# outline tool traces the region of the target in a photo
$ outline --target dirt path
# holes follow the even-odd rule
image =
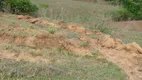
[[[139,31],[141,32],[142,30],[142,21],[122,21],[120,22],[112,22],[108,24],[109,26],[118,27],[124,29],[130,30]]]
[[[30,22],[34,24],[50,25],[51,26],[55,27],[62,28],[70,30],[77,32],[81,34],[89,35],[94,34],[94,33],[98,35],[99,38],[97,39],[92,39],[88,37],[82,37],[82,39],[79,38],[79,40],[84,41],[89,40],[91,45],[90,46],[88,50],[92,50],[94,48],[98,50],[110,61],[114,63],[120,67],[128,76],[128,80],[142,80],[142,71],[141,66],[142,68],[142,62],[139,61],[142,60],[142,48],[136,43],[134,43],[124,44],[121,40],[113,38],[111,36],[103,34],[99,31],[90,31],[86,29],[83,27],[79,27],[75,25],[68,25],[61,22],[57,23],[58,24],[51,23],[47,21],[41,21],[41,20],[23,16],[17,16],[17,19]],[[80,50],[75,50],[78,51]]]

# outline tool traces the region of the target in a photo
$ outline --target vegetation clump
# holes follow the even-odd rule
[[[121,4],[123,8],[115,12],[113,16],[115,16],[114,19],[115,20],[119,20],[117,21],[122,20],[130,20],[128,19],[141,20],[142,18],[142,1],[140,0],[108,0],[111,1],[115,1],[116,3],[116,1]]]
[[[30,13],[35,12],[39,9],[38,8],[35,4],[32,4],[30,0],[1,0],[0,3],[1,4],[0,9],[2,11],[7,11],[11,13],[18,14],[32,14]]]

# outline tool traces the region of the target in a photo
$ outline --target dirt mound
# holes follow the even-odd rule
[[[18,19],[23,20],[31,19],[30,18],[32,17],[28,16],[19,15],[15,17]]]
[[[49,21],[42,21],[38,18],[33,18],[29,16],[17,15],[19,16],[16,16],[17,19],[29,22],[33,24],[41,24],[46,25],[51,24],[47,22]]]
[[[85,33],[86,31],[87,30],[83,27],[78,27],[75,25],[69,25],[68,28],[69,29],[79,33]]]
[[[69,40],[59,36],[49,35],[38,35],[34,37],[22,37],[16,36],[5,34],[1,34],[0,37],[0,41],[1,43],[6,42],[13,43],[17,45],[23,45],[36,48],[45,48],[49,49],[53,48],[57,48],[61,47],[68,51],[69,51],[77,55],[91,55],[91,52],[90,51],[83,48],[80,48],[80,46],[76,44],[74,44]]]
[[[122,41],[121,40],[112,38],[110,35],[100,35],[99,40],[98,38],[98,42],[102,47],[111,48],[117,48],[121,46],[122,45],[123,45]]]
[[[17,36],[6,34],[0,34],[0,41],[3,42],[7,42],[14,43],[18,45],[24,45],[32,47],[45,48],[46,48],[60,47],[60,42],[59,41],[63,39],[61,37],[57,37],[48,35],[38,35],[34,37],[23,37]]]
[[[120,40],[112,37],[109,35],[100,35],[100,36],[97,42],[98,46],[99,47],[95,47],[110,61],[111,61],[119,66],[128,76],[128,80],[142,80],[142,72],[139,71],[140,68],[142,63],[139,63],[139,62],[142,58],[142,49],[137,43],[133,42],[134,43],[125,44]],[[100,44],[100,48],[99,46]]]
[[[137,53],[142,54],[142,49],[137,43],[133,42],[133,43],[126,44],[124,48],[123,49],[132,53]]]
[[[101,35],[98,40],[98,43],[103,47],[115,49],[120,50],[124,50],[129,52],[134,53],[142,54],[142,49],[137,43],[133,42],[134,43],[125,44],[119,39],[113,38],[109,35]]]
[[[68,25],[61,21],[55,24],[56,23],[52,23],[47,21],[41,20],[37,18],[34,18],[26,16],[24,16],[20,15],[16,17],[17,19],[26,21],[31,23],[34,24],[48,25],[52,26],[53,27],[62,28],[74,31],[82,34],[89,35],[94,34],[92,33],[101,34],[101,32],[96,30],[94,31],[87,30],[86,28],[78,26],[74,24],[70,24]]]

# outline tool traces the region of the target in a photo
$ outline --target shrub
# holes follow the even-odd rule
[[[122,9],[118,11],[114,14],[116,16],[112,16],[115,18],[113,19],[120,20],[127,20],[131,18],[132,19],[138,20],[142,19],[142,0],[118,0],[116,1],[120,1],[120,2],[122,5],[124,9]],[[115,0],[111,0],[109,1],[113,1]]]
[[[0,1],[0,11],[2,9],[3,5],[3,1]]]
[[[9,9],[11,13],[20,14],[29,14],[33,12],[36,12],[38,9],[38,7],[30,2],[30,0],[3,0],[1,3],[3,8],[7,8],[7,7],[11,9]],[[4,3],[6,4],[3,4]]]
[[[57,30],[58,29],[54,27],[50,27],[49,26],[48,31],[50,34],[55,34],[55,33]]]
[[[31,0],[9,0],[8,3],[9,4],[11,9],[9,10],[13,13],[19,13],[17,14],[22,13],[28,13],[29,15],[29,13],[37,11],[39,9],[36,7],[37,6],[33,4],[29,1]]]
[[[112,14],[113,20],[118,21],[123,21],[130,20],[133,16],[133,14],[126,9],[122,8],[123,9],[118,10],[112,13],[114,14]]]
[[[104,21],[103,23],[101,23],[97,25],[94,26],[95,30],[98,30],[102,32],[103,33],[107,34],[111,34],[113,32],[111,31],[115,31],[111,29],[114,29],[110,27],[105,25]]]
[[[133,18],[136,19],[142,19],[142,0],[124,0],[123,3],[122,3],[124,8],[125,8],[134,15]]]
[[[5,4],[4,2],[7,0],[0,0],[0,11],[2,11],[4,7],[4,3]]]

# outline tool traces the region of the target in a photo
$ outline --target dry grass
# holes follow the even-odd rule
[[[46,12],[46,17],[51,18],[57,20],[63,20],[67,22],[72,22],[83,23],[87,21],[87,22],[91,22],[95,23],[105,21],[110,20],[111,17],[106,15],[109,11],[117,9],[119,7],[114,7],[114,6],[102,3],[89,3],[77,1],[69,0],[47,0],[49,1],[45,0],[37,0],[32,2],[35,2],[37,4],[41,3],[44,4],[48,4],[49,6]]]

